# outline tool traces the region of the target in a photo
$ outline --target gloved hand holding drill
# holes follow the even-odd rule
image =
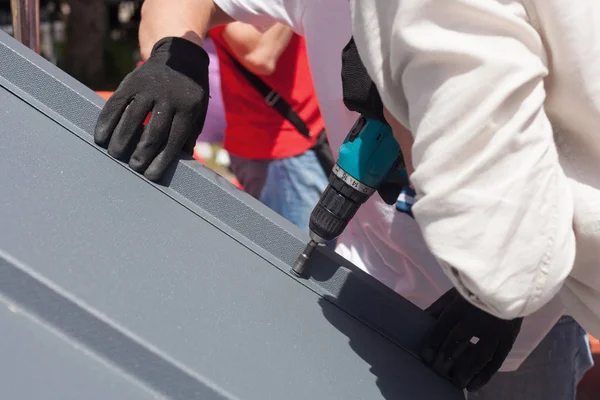
[[[343,100],[345,105],[349,110],[357,112],[366,117],[372,118],[387,123],[394,128],[395,119],[390,123],[386,117],[391,117],[386,112],[381,99],[374,84],[361,61],[353,37],[344,48],[342,52],[342,73],[341,73],[343,92]],[[386,181],[376,190],[384,202],[390,205],[395,204],[402,189],[406,182]],[[410,163],[410,153],[403,150],[404,159],[409,175],[412,170]]]

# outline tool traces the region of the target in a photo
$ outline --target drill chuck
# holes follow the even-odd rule
[[[307,262],[318,245],[323,245],[339,237],[362,204],[367,200],[374,191],[374,190],[363,185],[359,191],[346,174],[338,165],[336,165],[329,179],[329,183],[311,214],[309,222],[310,236],[311,240],[304,251],[297,259],[292,268],[292,272],[297,275],[301,275],[305,268]]]
[[[342,170],[337,165],[330,177],[329,184],[324,191],[319,201],[313,210],[310,217],[309,226],[313,240],[324,243],[334,240],[339,237],[349,222],[354,216],[360,207],[370,196],[374,190],[359,191],[346,179]]]

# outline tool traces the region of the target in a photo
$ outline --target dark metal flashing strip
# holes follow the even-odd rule
[[[300,230],[271,211],[212,171],[191,160],[181,160],[171,168],[161,185],[155,184],[136,174],[139,178],[144,180],[262,257],[286,274],[336,305],[346,312],[377,331],[410,353],[416,355],[419,340],[432,321],[424,312],[333,252],[325,249],[318,252],[309,265],[310,275],[306,278],[296,278],[289,270],[297,255],[303,250],[307,239]],[[5,88],[109,157],[106,152],[94,145],[92,137],[96,121],[104,101],[92,91],[50,63],[42,59],[6,34],[0,32],[0,85]]]

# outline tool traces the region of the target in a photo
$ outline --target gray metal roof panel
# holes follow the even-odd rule
[[[0,297],[0,352],[2,359],[0,370],[0,391],[2,398],[31,400],[48,398],[66,400],[95,400],[118,399],[138,400],[157,399],[157,394],[140,385],[117,369],[107,364],[92,353],[66,339],[60,331],[49,331],[43,323]]]

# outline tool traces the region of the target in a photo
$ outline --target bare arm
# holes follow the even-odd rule
[[[205,35],[210,28],[234,21],[211,0],[146,0],[142,7],[142,16],[139,31],[140,48],[142,59],[147,59],[155,43],[162,38],[172,36],[184,38],[202,46]]]
[[[261,75],[271,75],[275,70],[278,61],[281,55],[286,49],[293,34],[293,30],[288,26],[278,23],[263,33],[260,32],[251,25],[246,24],[239,22],[235,22],[227,25],[222,34],[224,39],[240,61],[247,69],[256,74]]]

